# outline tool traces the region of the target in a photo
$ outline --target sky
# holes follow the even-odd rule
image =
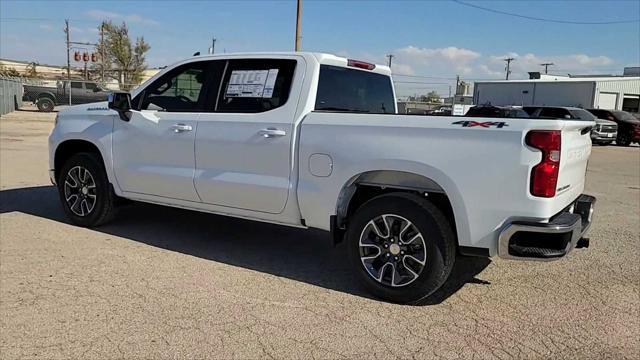
[[[425,93],[434,90],[445,96],[457,74],[464,80],[500,79],[505,75],[504,57],[513,57],[511,78],[527,78],[527,71],[542,71],[541,63],[552,62],[549,72],[556,74],[620,74],[625,66],[640,66],[640,1],[372,1],[319,1],[303,0],[302,29],[302,50],[330,53],[378,63],[387,63],[386,54],[393,54],[392,68],[400,96]],[[150,67],[165,66],[198,52],[206,53],[213,37],[217,38],[216,52],[292,51],[294,46],[296,10],[296,1],[20,1],[1,0],[0,5],[0,58],[61,65],[66,63],[64,18],[70,19],[72,41],[95,42],[99,36],[97,26],[104,19],[128,23],[131,36],[143,36],[151,46],[146,58]]]

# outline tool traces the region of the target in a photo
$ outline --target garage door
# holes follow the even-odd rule
[[[598,108],[603,109],[616,109],[618,93],[609,93],[601,92],[599,95]]]

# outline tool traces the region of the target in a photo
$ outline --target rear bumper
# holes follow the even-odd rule
[[[589,240],[583,237],[591,225],[596,197],[583,194],[565,209],[545,223],[533,221],[514,221],[505,225],[499,236],[498,253],[500,257],[508,259],[549,261],[563,257],[576,247],[588,247]]]

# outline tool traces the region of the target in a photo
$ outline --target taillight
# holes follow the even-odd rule
[[[559,172],[561,148],[561,131],[557,130],[548,131],[537,130],[528,132],[526,138],[526,144],[542,151],[542,159],[540,163],[533,167],[531,174],[531,178],[530,193],[534,196],[550,198],[555,196]]]
[[[347,65],[351,67],[355,67],[368,70],[373,70],[376,66],[375,64],[369,63],[363,61],[348,59],[348,63]]]

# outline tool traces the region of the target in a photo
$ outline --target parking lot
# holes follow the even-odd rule
[[[450,282],[425,306],[402,306],[371,299],[349,271],[344,245],[333,247],[326,234],[143,204],[131,204],[122,209],[114,222],[92,230],[68,225],[47,172],[47,137],[53,125],[54,115],[19,110],[0,119],[0,357],[5,359],[26,358],[387,358],[616,358],[640,359],[640,148],[594,147],[587,175],[587,192],[598,198],[590,249],[575,250],[567,259],[554,262],[516,262],[497,259],[459,258]]]

